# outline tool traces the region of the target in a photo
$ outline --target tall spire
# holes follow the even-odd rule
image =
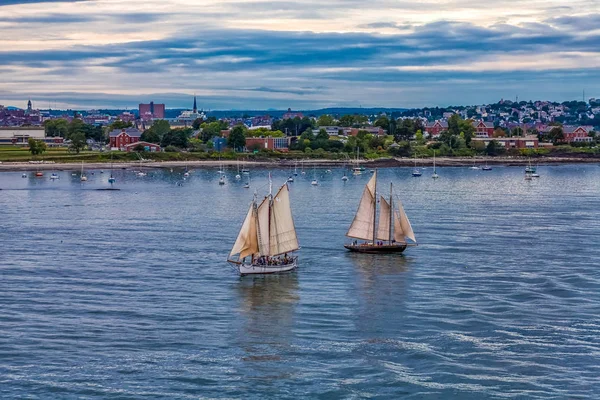
[[[193,113],[197,113],[197,106],[196,95],[194,94],[193,112]]]

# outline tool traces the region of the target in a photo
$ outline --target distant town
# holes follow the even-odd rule
[[[46,110],[35,108],[32,100],[28,100],[24,108],[0,106],[0,145],[29,148],[33,155],[43,154],[48,148],[62,148],[78,154],[82,151],[112,151],[156,153],[161,152],[211,153],[215,152],[280,153],[293,152],[310,156],[362,152],[364,156],[374,158],[384,156],[426,157],[436,150],[438,155],[461,156],[513,154],[543,155],[558,149],[598,154],[600,122],[600,100],[554,102],[501,100],[493,104],[412,109],[353,109],[346,113],[344,109],[329,109],[309,111],[253,112],[203,112],[193,96],[188,110],[179,110],[174,114],[164,103],[152,102],[139,104],[137,110]]]

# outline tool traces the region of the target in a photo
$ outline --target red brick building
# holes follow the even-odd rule
[[[282,119],[292,119],[296,117],[301,118],[303,118],[303,113],[299,112],[293,112],[289,107],[287,111],[284,115],[283,113]]]
[[[489,122],[479,121],[473,121],[472,124],[476,130],[475,135],[478,137],[493,137],[494,128],[494,124]]]
[[[126,129],[118,129],[114,130],[109,133],[110,147],[116,149],[125,150],[125,146],[140,141],[141,135],[142,134],[138,129],[134,128],[128,128]]]
[[[564,142],[568,143],[577,142],[589,142],[594,141],[592,137],[588,136],[589,131],[593,130],[593,127],[583,126],[564,126],[563,129],[564,138]]]
[[[165,115],[165,104],[156,104],[152,102],[148,104],[139,104],[139,115],[140,119],[144,120],[155,119],[164,119]]]
[[[138,142],[131,143],[124,146],[125,150],[125,151],[130,152],[135,151],[134,149],[139,145],[145,146],[144,147],[144,151],[149,152],[159,152],[161,151],[161,147],[157,144],[147,142],[143,141],[136,141]]]
[[[246,148],[250,150],[266,149],[270,150],[274,150],[278,151],[285,152],[289,151],[290,138],[286,137],[250,137],[246,139]]]
[[[473,142],[483,142],[486,147],[491,141],[495,141],[503,146],[507,149],[523,149],[528,148],[537,149],[539,145],[539,140],[537,136],[533,135],[532,136],[518,137],[513,137],[481,138],[477,137],[472,139]]]
[[[428,122],[425,128],[425,132],[427,132],[431,137],[435,137],[439,136],[441,132],[448,129],[448,125],[447,121],[440,121],[439,120],[432,122]]]

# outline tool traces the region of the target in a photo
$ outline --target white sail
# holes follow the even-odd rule
[[[375,198],[375,189],[377,172],[375,172],[365,188],[357,211],[354,219],[346,235],[346,236],[359,239],[369,240],[373,239],[374,226]]]
[[[380,197],[379,220],[377,234],[377,239],[387,241],[391,240],[391,233],[390,229],[391,227],[390,222],[391,214],[390,205],[383,196]]]
[[[394,214],[394,240],[397,242],[406,242],[405,238],[409,238],[416,243],[416,239],[411,225],[409,220],[402,206],[402,204],[398,199],[398,210]]]
[[[270,255],[274,256],[297,250],[299,247],[294,224],[291,209],[288,186],[285,184],[280,189],[277,194],[273,197],[271,209],[270,240]]]
[[[241,228],[235,243],[230,253],[230,257],[239,253],[239,258],[240,260],[250,255],[257,253],[258,249],[256,215],[253,208],[255,203],[252,202],[247,215]]]
[[[259,252],[261,256],[270,256],[270,244],[269,221],[270,217],[269,213],[270,209],[270,204],[269,197],[265,197],[259,206],[257,210],[258,226],[258,230]]]

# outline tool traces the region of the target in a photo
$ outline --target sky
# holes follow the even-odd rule
[[[379,0],[296,0],[292,1],[240,0],[88,0],[84,1],[0,0],[0,104],[24,107],[29,98],[36,108],[136,108],[139,102],[165,103],[168,108],[191,107],[194,93],[201,109],[314,109],[324,107],[413,107],[481,104],[506,99],[563,101],[600,96],[600,1],[580,0]]]

